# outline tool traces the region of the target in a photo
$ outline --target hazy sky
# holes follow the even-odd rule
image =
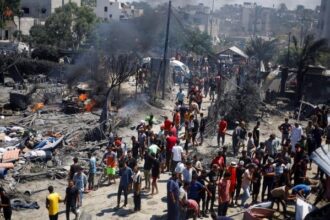
[[[254,3],[255,2],[259,5],[261,5],[269,7],[273,7],[273,5],[276,9],[278,7],[280,3],[285,3],[289,9],[295,9],[298,4],[304,5],[305,7],[315,9],[315,7],[321,3],[321,0],[214,0],[215,2],[215,6],[218,7],[225,4],[233,4],[237,3],[241,4],[245,2],[250,2]],[[172,0],[173,3],[179,3],[177,2],[188,4],[205,3],[203,4],[207,5],[211,6],[213,0]],[[155,2],[157,1],[166,2],[169,0],[137,0],[140,1],[144,1]],[[135,1],[133,0],[119,0],[124,2],[127,1]]]
[[[254,0],[248,1],[250,0],[214,0],[219,4],[231,4],[247,2],[256,2],[257,4],[269,7],[273,7],[274,4],[276,9],[280,3],[285,3],[289,9],[295,9],[297,5],[301,4],[302,5],[309,8],[315,9],[315,7],[321,3],[321,0]],[[212,2],[212,0],[201,0],[201,2]]]

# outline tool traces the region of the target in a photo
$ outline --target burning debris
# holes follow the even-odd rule
[[[73,114],[83,112],[91,112],[96,106],[97,108],[97,102],[92,97],[93,90],[88,87],[90,86],[86,83],[81,83],[76,86],[75,92],[64,98],[62,103],[63,105],[63,111],[68,114]]]

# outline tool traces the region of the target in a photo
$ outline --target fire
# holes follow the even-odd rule
[[[95,105],[97,104],[95,100],[91,99],[87,101],[86,100],[85,107],[85,111],[90,112],[91,112]]]
[[[14,15],[12,10],[8,7],[6,7],[3,13],[3,16],[6,17],[12,17]]]
[[[79,100],[83,102],[87,100],[88,99],[88,95],[85,93],[81,93],[79,96]]]
[[[44,108],[44,103],[40,102],[38,103],[36,103],[32,108],[32,112],[35,112]]]

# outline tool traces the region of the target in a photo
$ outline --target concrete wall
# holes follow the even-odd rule
[[[96,2],[96,6],[94,9],[94,11],[97,17],[102,19],[105,20],[119,20],[122,11],[121,8],[121,3],[117,1],[101,0],[97,0]]]
[[[54,13],[55,9],[59,7],[70,2],[74,2],[75,3],[79,6],[81,6],[81,0],[21,0],[21,7],[24,11],[24,9],[28,9],[29,13],[25,13],[23,17],[32,17],[36,18],[45,19],[53,13]]]
[[[17,29],[16,25],[14,21],[7,21],[4,27],[4,29],[0,29],[0,40],[13,40],[14,38],[13,39],[13,34]]]
[[[15,16],[14,19],[14,21],[17,25],[17,30],[20,29],[23,35],[29,35],[29,34],[31,27],[37,24],[38,24],[38,22],[36,18],[28,17],[21,17],[19,22],[19,18]],[[20,28],[19,26],[20,23]]]
[[[105,20],[113,20],[117,21],[123,19],[128,19],[141,16],[143,15],[143,10],[139,9],[135,9],[132,5],[124,2],[126,1],[110,0],[97,0],[96,3],[96,7],[94,7],[94,11],[97,17],[102,19]]]

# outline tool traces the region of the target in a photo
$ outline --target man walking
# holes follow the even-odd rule
[[[295,153],[295,148],[296,144],[300,141],[303,134],[303,130],[301,126],[296,122],[293,128],[292,129],[290,138],[291,142],[291,152],[294,153]]]
[[[121,168],[119,172],[120,177],[120,181],[117,196],[117,208],[119,208],[120,207],[121,193],[124,192],[124,196],[125,198],[124,203],[124,207],[126,207],[127,203],[128,188],[131,183],[132,183],[132,179],[133,173],[131,169],[127,166],[127,162],[124,162],[121,166]]]
[[[77,187],[75,186],[73,181],[71,179],[68,184],[68,186],[66,190],[66,195],[64,200],[64,204],[66,204],[66,220],[70,220],[70,211],[75,214],[75,219],[78,219],[79,214],[77,210],[77,207],[79,207],[80,201],[79,195],[79,191]]]
[[[171,172],[174,172],[174,170],[177,164],[182,161],[183,155],[184,150],[183,149],[181,145],[180,147],[180,141],[181,140],[177,139],[177,142],[175,146],[173,146],[172,151],[172,157],[171,168]]]
[[[86,191],[87,185],[87,177],[83,172],[83,168],[79,166],[78,171],[75,175],[74,174],[73,181],[75,185],[79,191],[79,202],[80,200],[79,206],[82,206],[83,193]]]
[[[89,164],[88,181],[88,190],[93,190],[94,188],[94,179],[96,171],[96,158],[92,155],[93,154],[89,152],[88,155],[89,160]]]
[[[291,130],[291,124],[289,123],[289,119],[287,118],[285,118],[285,122],[278,127],[278,128],[281,132],[282,134],[282,138],[281,145],[283,145],[286,140],[289,139],[289,134]]]
[[[223,146],[225,142],[225,136],[227,129],[227,121],[223,118],[222,118],[219,123],[218,127],[218,131],[217,140],[218,147],[220,147],[220,139],[222,139],[221,146]]]
[[[177,179],[178,181],[178,176],[179,174],[175,172],[172,173],[172,178],[169,179],[167,183],[167,220],[179,220],[180,218],[180,212],[179,199],[180,189]]]
[[[58,219],[59,207],[59,203],[63,201],[58,193],[55,193],[54,190],[53,186],[49,186],[48,188],[49,194],[46,199],[46,207],[48,210],[49,216],[49,220],[56,220]]]
[[[202,113],[200,113],[200,124],[199,122],[200,126],[199,128],[201,143],[200,141],[200,145],[202,145],[204,140],[204,136],[207,120],[207,118],[203,116],[205,115]]]

